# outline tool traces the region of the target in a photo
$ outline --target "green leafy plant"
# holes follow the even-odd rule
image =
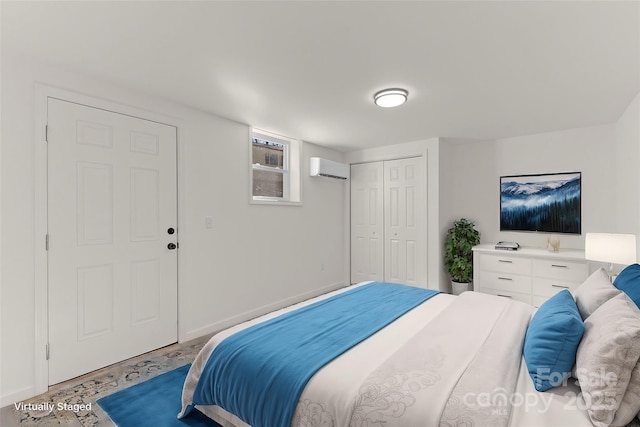
[[[474,227],[474,223],[464,218],[454,221],[453,227],[448,230],[445,242],[445,265],[453,281],[463,283],[471,283],[473,276],[473,253],[472,248],[480,243],[480,234]]]

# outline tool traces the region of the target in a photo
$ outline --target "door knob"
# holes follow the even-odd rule
[[[177,248],[177,245],[174,243],[169,243],[167,246],[167,247],[169,250],[173,250]]]
[[[175,233],[175,229],[173,228],[168,228],[167,232],[169,235],[173,235]]]

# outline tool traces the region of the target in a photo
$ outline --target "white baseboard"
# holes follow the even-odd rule
[[[5,406],[12,405],[17,402],[23,401],[31,398],[37,395],[35,387],[30,386],[19,390],[5,394],[0,395],[0,408]]]
[[[339,289],[348,285],[343,282],[339,282],[311,291],[291,297],[238,314],[207,325],[200,328],[194,329],[183,333],[179,333],[179,342],[184,342],[210,334],[218,332],[222,330],[265,314],[297,303]]]

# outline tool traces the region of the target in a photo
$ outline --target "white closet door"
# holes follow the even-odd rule
[[[426,259],[424,255],[423,227],[425,222],[424,201],[424,173],[422,165],[422,158],[409,158],[384,162],[384,206],[385,228],[385,281],[424,286]]]
[[[384,265],[383,257],[384,247],[383,235],[384,231],[383,212],[383,162],[359,164],[351,166],[351,283],[357,283],[370,280],[380,281],[384,279],[383,269]]]
[[[49,340],[49,384],[54,384],[177,341],[177,244],[176,128],[170,126],[51,98],[48,103],[48,222],[49,241],[48,264]]]

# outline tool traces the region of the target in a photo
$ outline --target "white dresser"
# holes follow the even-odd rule
[[[584,257],[584,251],[566,249],[556,253],[550,252],[545,249],[527,248],[521,248],[516,251],[496,250],[493,245],[479,245],[473,248],[474,254],[474,268],[473,279],[475,291],[511,298],[531,304],[538,308],[547,299],[563,289],[568,289],[572,291],[588,277],[589,272],[587,262]]]

